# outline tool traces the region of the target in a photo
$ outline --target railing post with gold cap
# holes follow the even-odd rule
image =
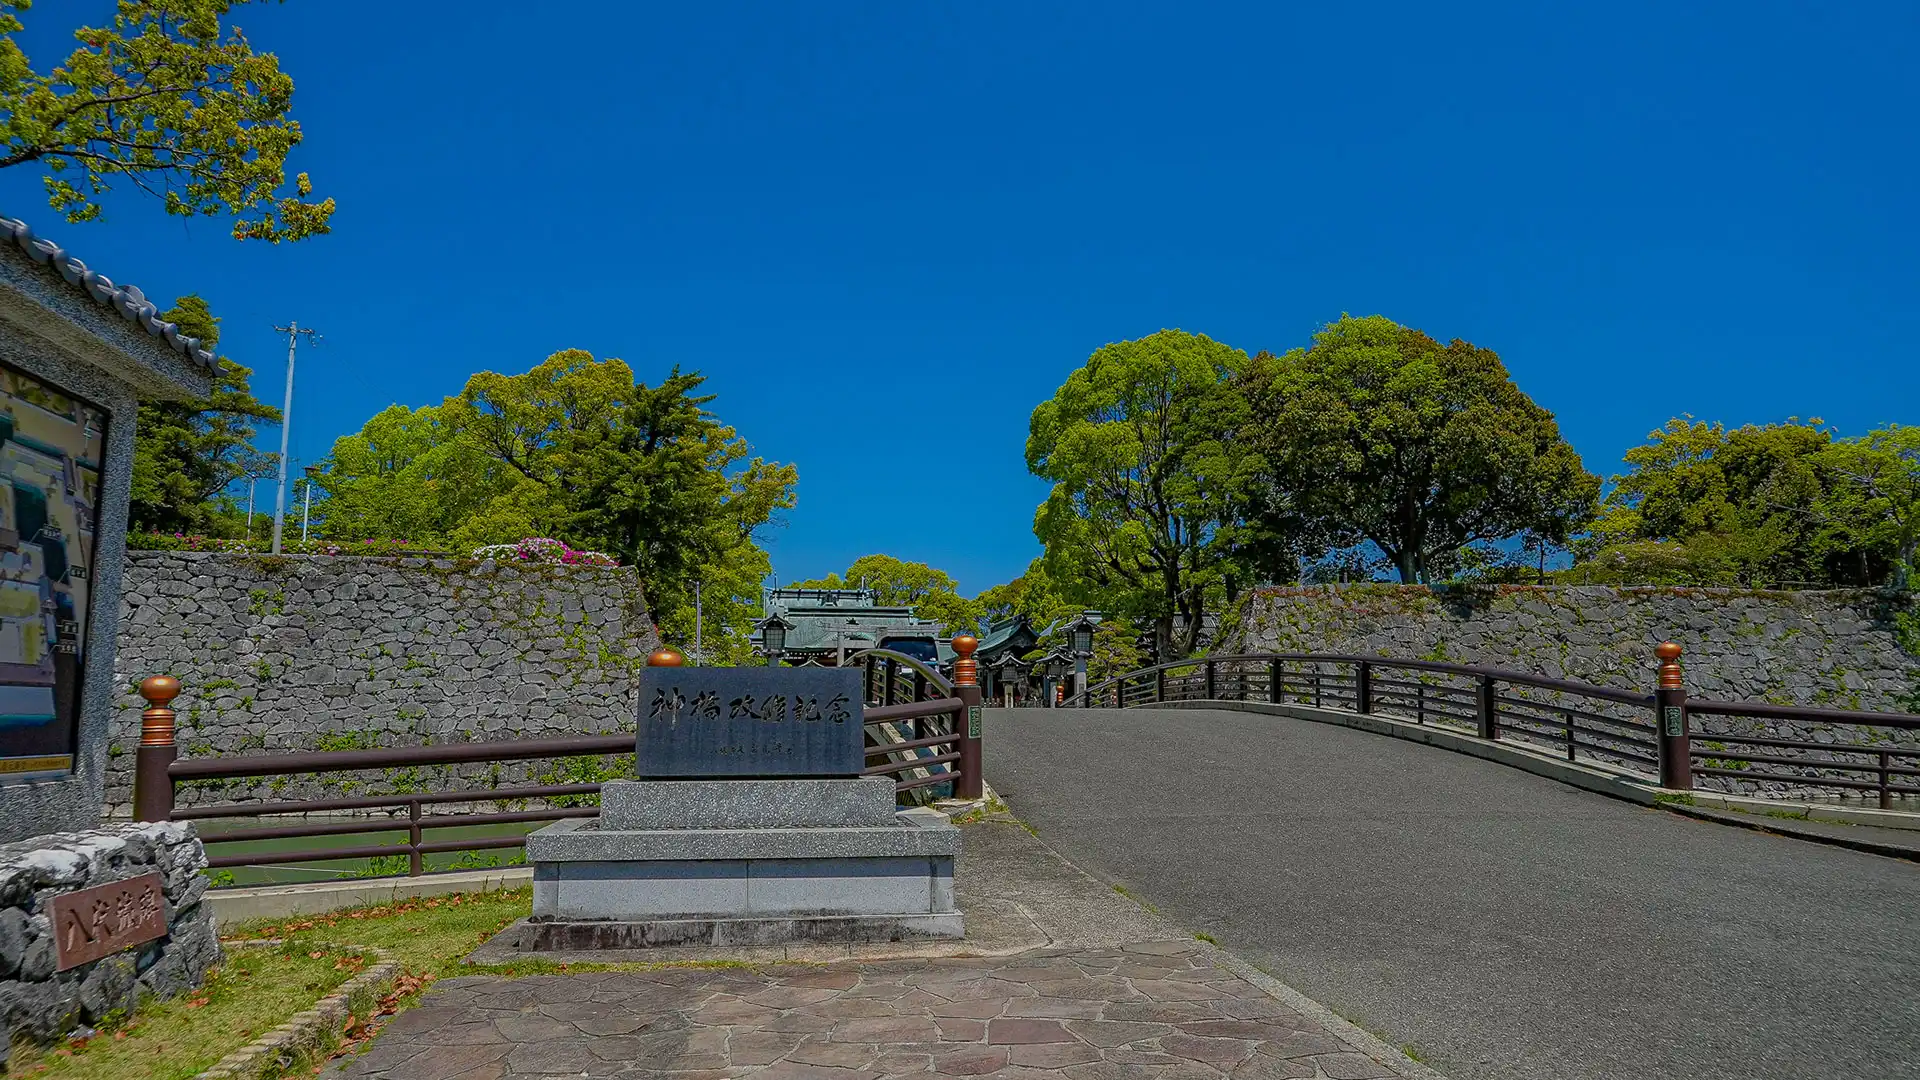
[[[1660,785],[1666,789],[1691,790],[1693,786],[1691,769],[1689,725],[1682,667],[1678,661],[1683,649],[1674,642],[1662,642],[1654,650],[1660,662],[1655,700],[1655,718],[1658,734]]]
[[[649,655],[647,659],[647,667],[678,667],[684,665],[684,658],[681,653],[668,647],[663,646]]]
[[[971,635],[959,635],[951,642],[956,656],[954,664],[954,694],[963,703],[957,717],[959,740],[959,776],[954,795],[961,799],[977,799],[983,796],[981,721],[982,695],[978,682],[978,664],[973,657],[979,641]]]
[[[141,738],[136,754],[133,794],[135,820],[143,821],[162,821],[170,819],[174,803],[174,791],[168,768],[178,756],[175,738],[176,714],[170,705],[181,690],[178,679],[168,676],[152,676],[141,681],[137,690],[149,705],[142,713]]]

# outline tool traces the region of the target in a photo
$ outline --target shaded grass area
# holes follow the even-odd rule
[[[478,893],[456,893],[285,919],[258,920],[232,929],[228,936],[233,939],[278,938],[296,944],[325,941],[378,947],[387,950],[408,974],[429,979],[476,970],[463,964],[463,956],[515,920],[531,913],[531,888]],[[523,964],[482,969],[488,973],[522,974],[555,969],[553,965],[534,961]]]
[[[231,949],[201,989],[165,1001],[149,1000],[130,1018],[117,1016],[102,1024],[96,1034],[47,1048],[21,1043],[14,1050],[6,1075],[85,1080],[181,1080],[192,1077],[319,1000],[363,968],[365,961],[331,946],[292,944]]]

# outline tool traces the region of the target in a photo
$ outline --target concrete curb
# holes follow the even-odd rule
[[[1490,742],[1460,731],[1377,716],[1307,706],[1258,702],[1197,700],[1193,701],[1142,703],[1133,709],[1208,709],[1283,716],[1313,722],[1326,723],[1436,747],[1512,767],[1602,795],[1696,819],[1886,857],[1920,861],[1920,843],[1913,849],[1864,838],[1852,838],[1793,828],[1778,818],[1759,819],[1740,810],[1799,810],[1808,820],[1896,829],[1920,829],[1920,814],[1852,808],[1830,808],[1814,803],[1764,800],[1716,792],[1678,791],[1660,788],[1645,775],[1557,758],[1513,742]],[[1711,807],[1723,807],[1727,812],[1713,812]]]
[[[1920,862],[1920,836],[1911,847],[1868,839],[1835,835],[1797,828],[1791,824],[1792,819],[1756,816],[1744,813],[1676,802],[1661,802],[1660,808],[1692,819],[1746,829],[1757,832],[1834,846],[1890,858]]]
[[[198,1074],[195,1080],[238,1080],[260,1076],[283,1067],[283,1059],[294,1059],[304,1052],[326,1050],[326,1039],[355,1008],[356,998],[392,985],[401,967],[388,951],[373,946],[341,945],[333,947],[354,955],[370,955],[380,961],[351,978],[312,1006]],[[222,942],[223,948],[258,948],[284,944],[277,938]]]
[[[1405,1053],[1335,1013],[1330,1009],[1262,971],[1246,961],[1219,947],[1213,947],[1218,964],[1259,988],[1289,1008],[1317,1022],[1406,1080],[1446,1080],[1445,1076],[1434,1069],[1409,1057]]]
[[[212,908],[217,928],[224,929],[252,920],[318,914],[341,909],[392,903],[412,898],[462,892],[489,892],[525,887],[532,882],[531,866],[441,873],[416,877],[362,879],[209,890],[204,901]]]

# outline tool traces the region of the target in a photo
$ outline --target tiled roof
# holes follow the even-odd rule
[[[104,275],[90,269],[80,260],[52,241],[37,238],[25,222],[0,216],[0,243],[9,239],[36,262],[51,266],[71,285],[85,292],[98,304],[114,311],[150,335],[164,340],[168,346],[206,370],[217,371],[217,362],[212,352],[202,348],[199,339],[180,333],[176,325],[158,318],[159,309],[136,286],[116,284]]]

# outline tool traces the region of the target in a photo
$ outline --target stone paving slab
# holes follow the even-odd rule
[[[415,1008],[396,1017],[366,1052],[336,1063],[331,1075],[369,1080],[526,1080],[563,1077],[661,1077],[676,1080],[879,1080],[884,1077],[1065,1077],[1069,1080],[1284,1080],[1290,1078],[1365,1080],[1427,1074],[1401,1059],[1386,1063],[1222,964],[1222,954],[1193,940],[1132,943],[1120,947],[1048,949],[990,958],[926,958],[749,968],[677,967],[504,978],[476,975],[443,980]]]

